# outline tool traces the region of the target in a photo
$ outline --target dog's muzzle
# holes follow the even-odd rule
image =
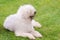
[[[35,16],[30,16],[30,19],[33,19],[34,17]]]
[[[35,10],[34,15],[30,16],[30,19],[33,19],[36,13],[36,12]]]

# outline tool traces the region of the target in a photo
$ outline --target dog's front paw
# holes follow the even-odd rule
[[[36,37],[40,37],[41,39],[42,35],[37,31],[33,31],[32,34]]]
[[[41,27],[43,26],[38,22],[36,22],[36,26],[40,28]]]
[[[42,38],[42,35],[41,34],[37,34],[36,37],[38,37]]]

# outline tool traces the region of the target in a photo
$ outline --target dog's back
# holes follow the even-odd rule
[[[5,20],[3,25],[4,27],[5,28],[11,30],[9,31],[13,31],[12,28],[15,24],[14,23],[15,18],[15,14],[8,16]]]

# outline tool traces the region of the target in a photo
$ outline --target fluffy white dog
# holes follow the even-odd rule
[[[25,5],[21,6],[18,10],[16,14],[11,15],[6,18],[3,25],[4,25],[4,28],[14,32],[16,36],[18,36],[27,37],[31,39],[35,39],[35,37],[42,37],[42,35],[38,32],[34,30],[34,27],[41,27],[41,25],[37,22],[34,20],[33,19],[36,13],[36,12],[35,8],[31,5]]]

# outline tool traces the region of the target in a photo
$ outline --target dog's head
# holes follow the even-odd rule
[[[35,8],[31,5],[24,5],[20,7],[18,11],[19,14],[23,16],[21,17],[33,19],[34,15],[35,17],[36,12]]]

